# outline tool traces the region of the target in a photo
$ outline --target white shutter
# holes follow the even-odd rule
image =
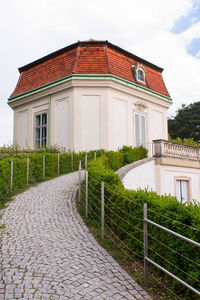
[[[188,202],[188,185],[187,187],[188,182],[184,180],[177,180],[176,183],[176,196],[179,202],[183,203],[183,204]]]
[[[181,198],[180,185],[180,180],[176,180],[176,196],[179,202],[181,202]]]
[[[146,142],[146,119],[145,115],[140,114],[136,113],[135,114],[135,142],[136,146],[137,146],[143,145],[145,148]]]
[[[187,197],[187,181],[182,180],[181,183],[181,187],[182,197],[182,201],[183,205],[185,202],[186,204],[188,200]]]
[[[140,144],[142,144],[145,148],[146,144],[146,137],[145,134],[146,136],[145,131],[145,116],[143,115],[141,115],[141,139]]]
[[[139,114],[135,114],[135,138],[136,146],[139,146],[140,144],[140,131],[139,128],[140,130],[139,122],[140,124],[139,119]]]

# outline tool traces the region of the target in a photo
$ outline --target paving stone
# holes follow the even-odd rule
[[[78,173],[74,172],[42,183],[35,187],[33,187],[21,194],[17,195],[4,212],[0,221],[0,225],[5,224],[6,228],[1,231],[1,246],[0,261],[1,265],[0,280],[0,299],[44,299],[60,300],[73,299],[87,300],[113,299],[151,299],[148,295],[114,260],[96,241],[83,222],[77,210],[75,202],[75,191],[78,181]]]

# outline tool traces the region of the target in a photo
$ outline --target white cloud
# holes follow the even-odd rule
[[[187,48],[193,39],[200,36],[200,23],[195,23],[180,35],[170,32],[177,20],[184,16],[189,16],[200,0],[139,0],[126,0],[122,1],[106,0],[43,0],[39,1],[31,0],[2,0],[0,4],[0,36],[1,40],[0,57],[1,70],[0,75],[0,94],[1,114],[7,115],[7,118],[0,117],[0,145],[6,139],[4,127],[9,129],[7,142],[11,141],[12,121],[12,115],[6,104],[7,99],[13,90],[18,78],[17,68],[58,49],[80,40],[85,40],[90,38],[108,40],[113,43],[164,68],[163,75],[168,89],[174,100],[171,112],[175,111],[182,103],[188,103],[199,100],[200,84],[199,80],[200,60],[200,52],[194,57],[187,53]]]

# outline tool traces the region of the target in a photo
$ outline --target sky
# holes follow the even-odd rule
[[[87,40],[91,38],[98,40],[106,40],[144,59],[164,68],[163,77],[167,88],[173,100],[173,104],[169,110],[168,117],[174,116],[177,110],[183,103],[187,105],[200,100],[200,0],[110,0],[4,0],[0,0],[0,145],[12,144],[13,134],[13,113],[6,101],[15,88],[19,75],[18,68],[59,49],[81,40]]]

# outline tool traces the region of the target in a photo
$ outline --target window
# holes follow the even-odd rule
[[[144,72],[142,70],[138,70],[137,73],[137,80],[144,81]]]
[[[132,65],[133,72],[134,74],[135,80],[141,82],[146,83],[145,80],[146,71],[145,67],[141,64],[135,64],[137,65]]]
[[[35,146],[38,147],[43,147],[47,146],[47,129],[48,131],[47,113],[41,113],[43,114],[36,115],[35,120]]]
[[[135,113],[135,142],[136,146],[137,146],[143,145],[145,148],[146,144],[146,116],[142,114],[138,113]]]
[[[188,201],[188,181],[186,180],[176,180],[176,196],[179,202],[184,203],[182,204],[186,204]]]

